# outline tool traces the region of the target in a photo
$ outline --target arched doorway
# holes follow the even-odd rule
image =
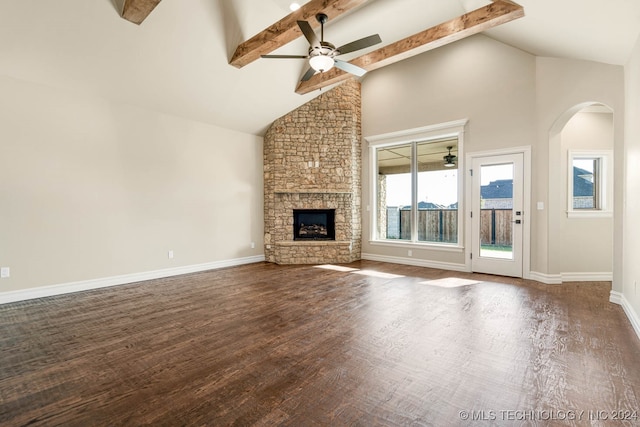
[[[614,239],[613,214],[614,173],[613,168],[614,134],[613,110],[607,106],[596,102],[588,102],[574,106],[568,110],[556,121],[550,133],[549,146],[549,200],[548,204],[549,226],[549,273],[560,276],[561,281],[579,281],[612,280]]]

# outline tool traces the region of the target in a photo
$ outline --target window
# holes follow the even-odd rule
[[[612,173],[611,160],[612,156],[611,151],[586,151],[570,150],[568,154],[568,217],[603,216],[611,216],[611,202],[612,188]]]
[[[465,122],[454,122],[432,128],[423,128],[403,133],[368,138],[371,146],[373,163],[372,170],[376,175],[373,183],[375,204],[373,239],[378,242],[424,244],[440,246],[461,246],[461,217],[458,213],[461,196],[461,174],[459,173],[463,130]]]

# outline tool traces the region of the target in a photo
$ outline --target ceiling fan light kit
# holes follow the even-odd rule
[[[327,71],[333,67],[336,61],[330,56],[320,54],[315,56],[310,57],[309,62],[310,66],[316,71],[323,72]]]
[[[456,155],[451,154],[451,149],[452,151],[453,146],[449,146],[447,147],[448,151],[448,154],[443,157],[445,167],[450,168],[456,166],[455,161],[457,157]]]
[[[310,67],[303,76],[301,81],[307,81],[317,72],[325,72],[334,67],[357,76],[361,76],[365,74],[367,70],[347,62],[336,59],[337,56],[369,47],[381,42],[381,38],[377,34],[354,41],[337,48],[331,43],[324,41],[324,25],[328,20],[328,16],[323,13],[316,14],[316,20],[321,24],[321,36],[319,41],[310,24],[306,21],[297,21],[298,26],[310,45],[307,56],[297,55],[261,55],[262,58],[289,59],[308,59]]]

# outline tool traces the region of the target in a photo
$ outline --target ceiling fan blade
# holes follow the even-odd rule
[[[364,69],[355,65],[351,64],[351,63],[335,59],[335,67],[347,72],[355,75],[360,77],[364,75],[367,71]]]
[[[261,58],[282,59],[307,59],[308,57],[309,56],[297,55],[261,55]]]
[[[306,72],[301,79],[301,81],[306,81],[310,79],[316,72],[316,70],[310,67]]]
[[[380,43],[381,39],[379,35],[375,34],[346,44],[338,48],[339,54],[344,54],[348,53],[368,47]]]
[[[300,29],[309,43],[313,47],[320,47],[320,43],[314,31],[310,24],[306,21],[296,21]]]

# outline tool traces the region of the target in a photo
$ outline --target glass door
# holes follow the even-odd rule
[[[476,158],[473,160],[472,220],[472,258],[471,262],[473,271],[508,276],[523,277],[522,257],[523,223],[525,219],[523,209],[523,154],[510,154],[506,155]]]

